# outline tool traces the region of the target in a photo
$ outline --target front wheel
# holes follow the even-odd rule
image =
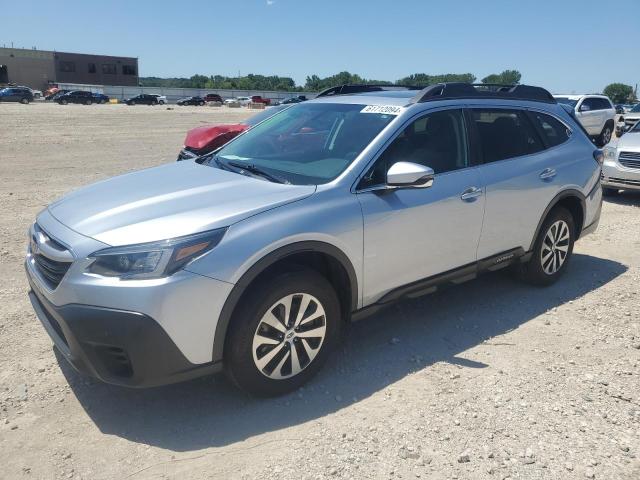
[[[166,103],[162,100],[160,100],[159,103],[160,105],[164,105]]]
[[[26,104],[24,105],[29,104],[29,100],[26,98],[22,98],[20,101],[20,103],[24,104]]]
[[[540,286],[552,285],[565,271],[573,250],[576,229],[573,217],[569,211],[562,207],[555,207],[544,221],[534,245],[532,258],[526,263],[518,265],[520,277],[529,283]]]
[[[67,103],[67,100],[61,100],[60,103],[62,105],[67,105],[68,101]]]
[[[92,100],[87,100],[85,103],[85,105],[90,106],[88,105],[92,105]]]
[[[613,129],[612,128],[609,124],[606,124],[598,138],[598,147],[602,147],[606,145],[611,141]]]
[[[225,345],[225,371],[241,389],[259,396],[271,396],[283,394],[299,388],[319,371],[338,339],[342,322],[339,303],[335,290],[325,278],[313,270],[299,270],[282,274],[251,286],[238,311],[234,313]]]
[[[619,189],[615,188],[603,187],[603,195],[606,196],[611,196],[618,195],[619,193]]]

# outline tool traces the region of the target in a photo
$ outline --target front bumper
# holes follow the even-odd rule
[[[108,382],[134,386],[143,386],[174,382],[191,375],[193,369],[206,374],[208,366],[221,360],[213,357],[214,343],[225,340],[215,338],[218,317],[232,288],[232,284],[183,270],[165,278],[137,280],[122,280],[87,274],[88,255],[106,245],[70,229],[55,219],[47,209],[38,215],[37,225],[50,237],[56,240],[62,248],[67,247],[73,258],[71,265],[57,282],[51,282],[29,247],[25,261],[27,277],[31,286],[34,308],[54,342],[62,352],[67,351],[66,357],[76,367]],[[117,338],[110,345],[125,350],[132,366],[132,377],[121,377],[110,375],[103,365],[93,363],[101,358],[87,354],[87,345],[104,343],[109,338]],[[54,335],[56,322],[67,341],[67,345]],[[175,360],[174,367],[168,368],[161,358],[164,354]],[[157,372],[142,360],[148,355],[158,366]],[[86,333],[92,324],[99,333],[98,337]],[[38,254],[51,255],[39,245]],[[125,340],[130,333],[132,340]]]
[[[622,165],[616,160],[611,159],[604,162],[602,170],[602,183],[603,187],[630,190],[640,190],[640,168],[629,168]]]
[[[148,387],[177,382],[221,371],[221,361],[195,365],[189,362],[171,339],[155,320],[141,313],[86,305],[74,304],[57,307],[50,302],[31,284],[32,289],[28,295],[37,316],[58,349],[70,364],[77,370],[108,383],[131,387]]]

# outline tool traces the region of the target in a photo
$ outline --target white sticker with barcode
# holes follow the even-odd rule
[[[367,105],[362,109],[360,113],[373,113],[378,114],[399,115],[403,111],[403,107],[399,106],[379,105]]]

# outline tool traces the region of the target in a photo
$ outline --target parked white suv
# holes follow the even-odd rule
[[[614,106],[609,98],[603,95],[554,95],[556,102],[568,105],[574,109],[575,116],[598,146],[604,146],[611,140],[615,125],[616,112]]]

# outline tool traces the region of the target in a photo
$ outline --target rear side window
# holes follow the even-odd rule
[[[532,120],[540,127],[539,129],[546,143],[549,148],[562,144],[569,139],[571,132],[562,122],[549,115],[537,112],[531,112]]]
[[[523,111],[502,109],[471,109],[471,116],[476,128],[480,141],[480,145],[484,163],[493,162],[531,154],[542,151],[544,147],[534,128]]]

